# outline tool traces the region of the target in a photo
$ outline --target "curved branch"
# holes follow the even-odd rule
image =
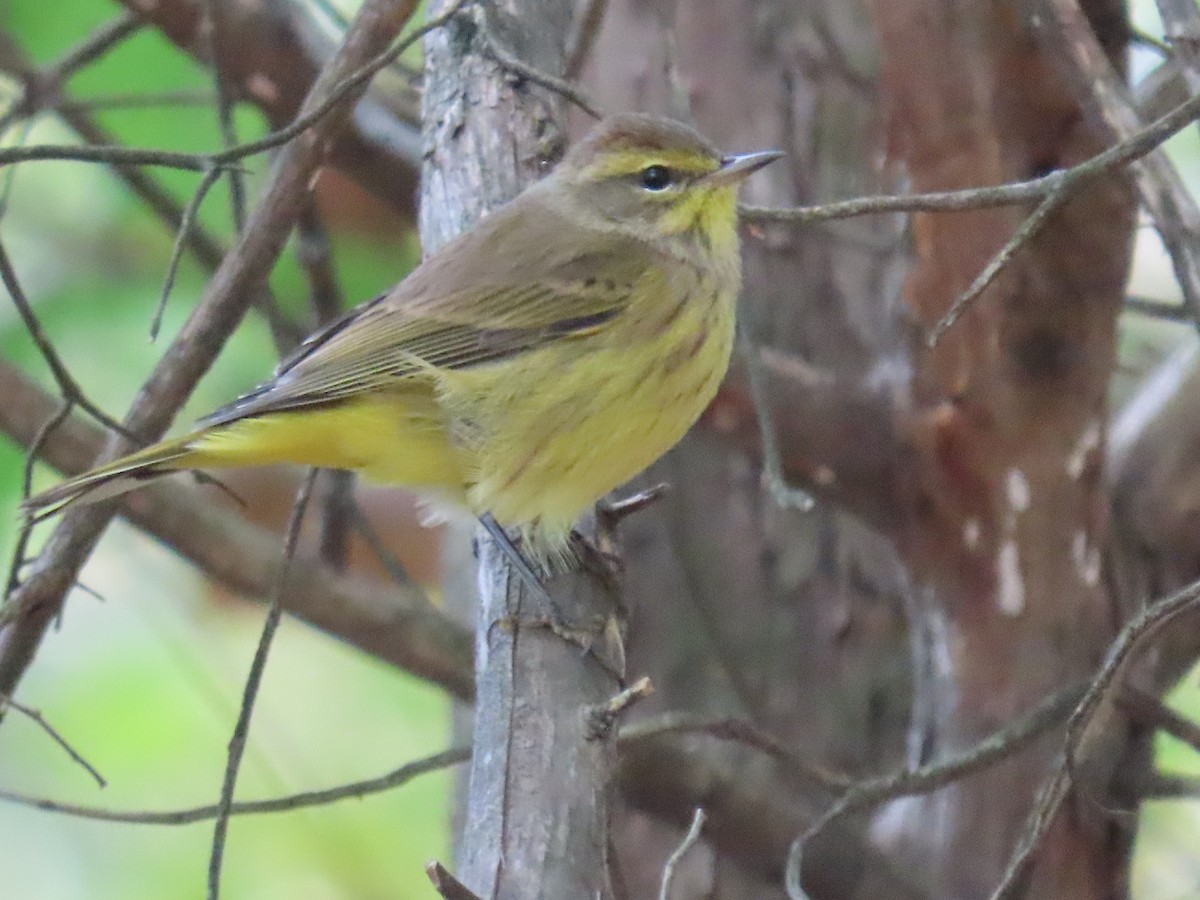
[[[314,173],[324,161],[326,147],[364,87],[347,92],[343,84],[389,45],[416,5],[415,0],[370,0],[359,12],[337,54],[323,70],[302,108],[300,116],[321,108],[332,97],[345,95],[343,103],[280,150],[269,182],[234,250],[225,258],[190,317],[138,395],[126,421],[128,429],[148,439],[161,435],[246,312],[257,288],[266,280],[295,222]],[[67,511],[51,536],[28,577],[8,598],[15,615],[0,632],[0,691],[9,695],[31,662],[47,626],[57,614],[78,573],[117,508],[112,502]],[[106,452],[117,454],[122,445],[112,441]]]
[[[275,1],[234,0],[222,3],[223,27],[218,60],[224,80],[234,98],[254,103],[276,130],[295,119],[325,60],[333,55],[334,43],[330,36],[321,32],[298,4]],[[336,136],[330,152],[331,161],[375,196],[414,218],[417,180],[421,157],[419,117],[414,100],[378,87],[369,90],[353,113],[349,126]],[[204,37],[204,4],[195,0],[161,0],[155,3],[120,0],[143,21],[156,28],[181,49],[205,63],[209,42]]]

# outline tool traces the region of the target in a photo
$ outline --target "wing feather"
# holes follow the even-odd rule
[[[589,334],[626,309],[635,285],[651,261],[651,254],[635,239],[597,231],[587,251],[581,253],[578,227],[539,204],[539,193],[532,190],[430,258],[390,292],[354,309],[304,342],[278,369],[273,379],[207,418],[204,424],[220,424],[244,417],[339,400],[365,392],[403,388],[406,382],[429,379],[431,370],[464,368],[499,361],[543,346]],[[538,258],[529,263],[529,247],[539,247]]]

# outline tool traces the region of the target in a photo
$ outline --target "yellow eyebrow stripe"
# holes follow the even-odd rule
[[[648,166],[659,165],[689,174],[701,175],[715,171],[718,167],[717,162],[699,154],[677,151],[629,151],[618,151],[603,157],[590,169],[594,177],[603,178],[635,174]]]

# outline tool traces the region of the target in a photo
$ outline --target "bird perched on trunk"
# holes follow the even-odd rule
[[[546,562],[565,550],[573,523],[590,504],[643,470],[679,441],[711,400],[729,365],[741,271],[735,204],[739,182],[780,155],[772,151],[725,157],[693,129],[665,118],[631,114],[606,118],[546,177],[429,257],[391,291],[353,310],[303,343],[272,379],[205,419],[188,435],[159,443],[76,477],[26,501],[27,514],[50,514],[66,506],[113,497],[175,470],[286,462],[359,471],[369,478],[412,488],[518,531],[530,558]]]

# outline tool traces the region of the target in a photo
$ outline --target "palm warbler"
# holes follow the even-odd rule
[[[577,516],[598,498],[640,472],[679,441],[717,391],[730,359],[741,270],[736,220],[736,187],[746,176],[782,155],[773,151],[724,157],[699,134],[683,124],[644,114],[608,117],[568,153],[554,172],[430,257],[389,293],[368,302],[308,339],[269,381],[200,422],[196,430],[104,465],[28,500],[25,512],[50,514],[69,504],[112,497],[174,470],[285,462],[361,471],[371,479],[408,486],[518,529],[531,556],[544,559],[563,550]]]

